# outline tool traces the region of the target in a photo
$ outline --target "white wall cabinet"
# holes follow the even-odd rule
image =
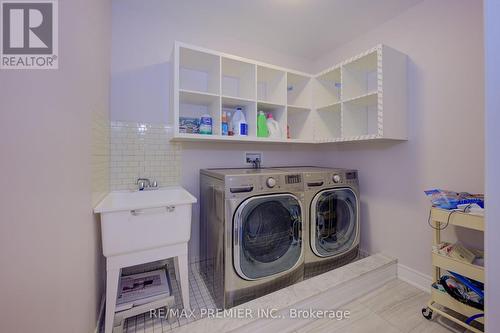
[[[174,140],[281,142],[319,143],[375,140],[407,140],[406,74],[407,56],[384,45],[377,46],[315,75],[300,72],[182,43],[175,42],[173,61],[172,103],[171,122],[174,127]],[[221,130],[222,113],[231,114],[238,107],[242,108],[249,127],[249,136],[223,136]],[[182,133],[179,129],[180,117],[199,118],[204,114],[211,115],[213,122],[213,135]],[[272,115],[279,124],[282,134],[280,138],[267,138],[257,137],[257,113],[261,110]]]

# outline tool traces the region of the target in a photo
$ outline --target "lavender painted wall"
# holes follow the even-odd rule
[[[0,332],[41,332],[45,333],[92,332],[96,329],[99,307],[103,290],[104,273],[98,219],[93,213],[92,190],[92,165],[95,161],[91,156],[93,152],[92,128],[95,123],[93,113],[100,112],[106,120],[109,109],[110,42],[111,38],[111,1],[97,0],[58,1],[59,19],[59,70],[0,70],[0,154],[0,167],[2,171],[0,201],[0,295]]]
[[[361,143],[340,145],[330,148],[331,154],[324,154],[323,163],[359,169],[361,191],[363,195],[362,216],[362,248],[372,252],[383,251],[399,258],[400,263],[427,274],[431,272],[430,259],[431,229],[427,224],[429,204],[423,193],[424,189],[437,188],[484,193],[484,134],[482,2],[474,0],[426,0],[383,25],[322,57],[314,65],[318,70],[378,43],[383,43],[408,55],[408,85],[409,141],[402,143]],[[446,235],[451,240],[458,236],[466,244],[482,247],[483,233],[468,232],[459,228],[448,228]]]

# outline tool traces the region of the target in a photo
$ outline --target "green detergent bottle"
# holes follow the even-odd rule
[[[263,111],[259,111],[258,113],[257,120],[257,136],[260,137],[268,137],[269,135],[269,133],[267,123],[266,116]]]

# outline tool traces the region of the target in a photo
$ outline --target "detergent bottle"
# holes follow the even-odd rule
[[[281,138],[281,131],[279,125],[279,124],[275,119],[274,121],[273,116],[270,112],[268,115],[267,122],[267,126],[270,138]]]
[[[258,113],[257,120],[257,136],[260,137],[268,137],[269,135],[268,127],[267,125],[266,116],[264,112],[263,111],[259,111]]]

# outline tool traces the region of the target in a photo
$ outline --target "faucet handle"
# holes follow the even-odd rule
[[[138,184],[138,189],[142,191],[143,190],[150,186],[150,180],[147,178],[138,178],[136,182],[137,186]]]
[[[148,183],[150,182],[148,178],[138,178],[136,182],[136,184],[139,184],[140,182],[144,183]]]
[[[155,188],[159,187],[158,186],[158,185],[157,181],[152,181],[152,182],[150,186],[150,187]]]

